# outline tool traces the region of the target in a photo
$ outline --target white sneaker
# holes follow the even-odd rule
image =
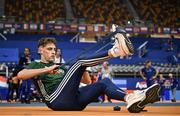
[[[117,31],[117,32],[114,37],[115,37],[115,42],[114,46],[110,49],[110,51],[114,58],[115,57],[123,56],[132,55],[134,53],[134,49],[132,44],[131,42],[127,37],[124,32],[120,31]]]
[[[160,87],[159,84],[155,84],[153,85],[148,88],[144,90],[135,92],[127,95],[126,100],[127,104],[127,108],[129,112],[133,113],[137,113],[143,110],[145,106],[146,105],[150,103],[153,103],[159,101],[160,96],[159,98]]]

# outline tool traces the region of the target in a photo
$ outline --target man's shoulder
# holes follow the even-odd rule
[[[151,67],[151,69],[156,70],[155,67]]]
[[[28,66],[28,68],[41,68],[42,67],[42,63],[40,62],[35,61],[31,62]]]
[[[146,70],[146,67],[142,67],[141,69],[142,71]]]
[[[34,61],[33,61],[29,64],[40,64],[40,62]]]

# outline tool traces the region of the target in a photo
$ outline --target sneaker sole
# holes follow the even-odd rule
[[[159,97],[160,90],[160,86],[158,85],[156,85],[154,86],[148,90],[147,90],[145,94],[146,94],[144,100],[143,101],[139,101],[135,103],[128,108],[128,111],[132,113],[138,113],[142,111],[144,108],[146,104],[147,106],[147,104],[156,102],[160,100]]]
[[[123,35],[125,38],[125,42],[128,49],[131,55],[134,54],[134,48],[132,43],[128,37],[124,34]]]
[[[130,55],[134,54],[134,48],[132,43],[129,39],[125,34],[126,33],[119,33],[123,35],[124,39],[125,46],[127,47],[129,53],[126,55]],[[119,43],[121,43],[121,46],[123,50],[124,53],[126,53],[124,49],[123,49],[123,45],[122,44],[119,40],[120,39],[117,39]]]

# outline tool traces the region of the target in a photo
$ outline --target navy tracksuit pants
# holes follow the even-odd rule
[[[55,91],[53,92],[51,97],[51,101],[46,102],[47,106],[53,110],[75,111],[83,110],[88,104],[92,102],[100,96],[100,95],[105,94],[110,98],[113,99],[124,101],[125,93],[124,91],[120,89],[115,85],[108,79],[104,79],[93,84],[91,84],[81,88],[79,88],[79,85],[83,74],[86,68],[87,67],[94,66],[110,59],[109,55],[108,57],[108,52],[104,52],[104,53],[99,54],[92,57],[87,58],[79,60],[76,61],[69,69],[65,75],[63,79],[59,84]]]

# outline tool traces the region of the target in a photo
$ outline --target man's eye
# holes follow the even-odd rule
[[[47,48],[47,50],[52,50],[52,48]]]
[[[53,51],[51,50],[56,51],[56,48],[47,48],[47,50],[51,51]]]

